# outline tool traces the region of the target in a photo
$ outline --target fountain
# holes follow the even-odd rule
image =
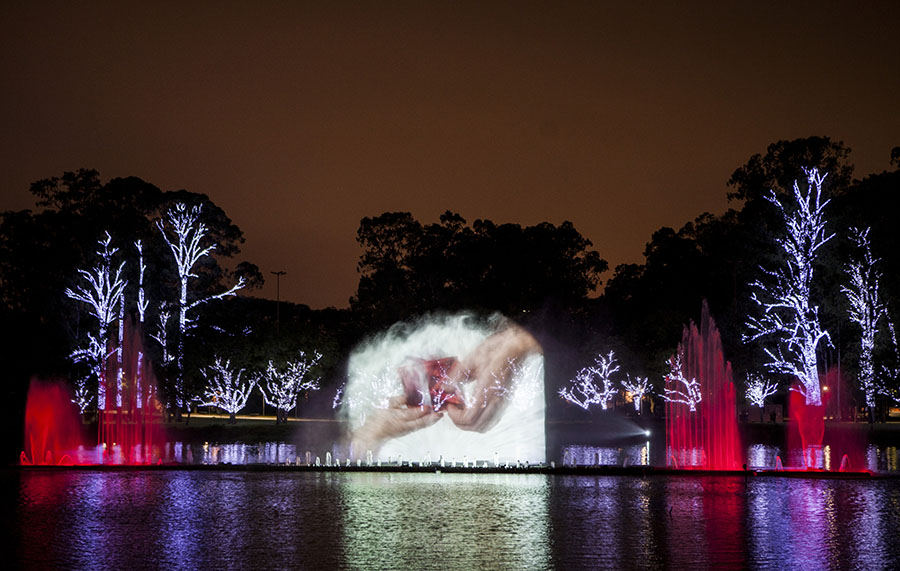
[[[123,333],[122,347],[110,356],[100,381],[106,389],[98,407],[98,449],[102,455],[92,462],[86,461],[81,451],[85,446],[78,412],[65,385],[59,381],[54,383],[32,380],[26,406],[25,441],[20,463],[24,465],[43,464],[61,464],[66,465],[100,463],[129,464],[148,464],[161,460],[159,453],[153,454],[153,447],[163,445],[165,441],[162,425],[162,415],[156,396],[155,384],[149,364],[143,349],[140,328],[129,324]]]
[[[32,379],[28,390],[25,418],[25,436],[24,449],[20,456],[20,464],[25,465],[71,465],[75,463],[75,451],[81,444],[81,424],[77,408],[72,402],[70,392],[64,383]]]
[[[99,407],[98,444],[106,446],[104,462],[108,461],[115,448],[121,449],[121,460],[115,463],[134,464],[148,464],[154,461],[152,448],[163,444],[165,440],[162,424],[162,412],[156,396],[156,385],[149,362],[143,348],[143,337],[139,327],[130,323],[125,327],[122,349],[115,358],[109,358],[107,369],[101,380],[106,385],[105,398]]]
[[[673,360],[680,359],[680,379],[670,375],[666,378],[666,394],[685,396],[686,391],[690,399],[670,397],[666,403],[667,458],[670,465],[684,469],[731,470],[740,468],[735,392],[730,363],[724,360],[720,336],[704,300],[699,328],[692,322],[684,330],[678,354]],[[690,387],[686,389],[675,385],[678,380]]]

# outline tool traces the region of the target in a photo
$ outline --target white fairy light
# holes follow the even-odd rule
[[[558,393],[560,397],[586,410],[593,404],[600,404],[603,411],[608,408],[609,403],[618,392],[612,377],[620,368],[615,359],[614,352],[610,351],[608,355],[599,355],[595,360],[595,365],[583,368],[577,373],[575,378],[570,381],[570,386],[561,388]]]
[[[880,282],[882,274],[878,266],[880,260],[872,255],[868,229],[862,231],[853,227],[851,237],[861,254],[847,265],[846,271],[850,279],[850,286],[840,288],[849,300],[849,318],[861,328],[859,367],[859,382],[864,394],[867,407],[874,410],[876,393],[885,391],[880,389],[876,377],[873,356],[876,336],[879,330],[879,322],[888,318],[886,305],[880,298]]]
[[[176,354],[177,374],[175,382],[175,400],[178,407],[183,406],[184,358],[184,347],[186,331],[193,325],[193,320],[187,313],[201,304],[233,295],[246,284],[243,277],[232,287],[224,292],[188,302],[188,287],[189,279],[197,276],[192,269],[197,262],[215,249],[216,244],[202,246],[207,236],[208,228],[200,219],[202,209],[199,205],[189,208],[183,203],[178,203],[166,213],[164,218],[174,233],[174,238],[170,238],[163,220],[158,220],[157,225],[165,241],[169,246],[175,260],[180,282],[179,313],[178,321],[179,331]]]
[[[259,385],[266,403],[278,410],[278,422],[286,421],[288,413],[296,406],[298,397],[301,391],[319,389],[319,378],[310,379],[306,378],[312,368],[318,364],[322,355],[316,351],[308,357],[304,352],[300,350],[298,359],[294,361],[288,361],[283,368],[278,368],[270,360],[264,373],[260,376]]]
[[[200,406],[213,406],[228,412],[232,421],[237,413],[246,407],[249,397],[257,382],[253,377],[241,379],[245,369],[233,369],[229,360],[222,361],[220,357],[215,357],[214,364],[207,368],[201,369],[201,373],[207,382]]]
[[[688,406],[691,412],[695,412],[698,406],[702,401],[701,383],[695,378],[688,379],[684,374],[683,359],[683,348],[679,345],[678,351],[669,360],[670,370],[669,374],[665,377],[666,383],[662,398],[669,402],[684,404]]]
[[[795,180],[793,189],[795,208],[788,212],[773,192],[767,197],[781,212],[787,227],[787,235],[777,241],[786,255],[786,265],[773,271],[763,270],[772,280],[768,286],[759,281],[752,283],[755,290],[750,298],[764,310],[761,317],[748,319],[746,325],[751,332],[743,338],[746,343],[762,338],[774,338],[777,345],[763,349],[770,360],[766,365],[771,371],[795,376],[800,382],[799,390],[804,396],[808,405],[821,405],[817,349],[821,341],[830,342],[830,336],[821,328],[817,307],[811,304],[811,288],[813,277],[813,264],[821,247],[834,236],[825,234],[824,208],[830,202],[821,198],[822,183],[827,175],[820,175],[816,168],[803,169],[807,176],[807,190],[803,193]]]
[[[746,381],[746,397],[752,406],[763,408],[765,404],[764,402],[767,397],[774,395],[777,391],[777,385],[766,379],[760,376],[749,374]]]
[[[642,400],[645,394],[649,394],[651,391],[651,386],[648,377],[636,377],[633,381],[630,376],[626,374],[626,380],[621,382],[625,390],[631,393],[633,402],[636,412],[640,413]]]
[[[96,335],[88,334],[88,346],[76,349],[69,357],[76,362],[87,362],[93,375],[98,380],[98,408],[102,409],[106,408],[105,387],[101,377],[108,357],[106,349],[109,327],[117,319],[117,311],[123,300],[124,290],[127,282],[122,276],[124,261],[114,270],[112,266],[112,257],[119,250],[111,246],[112,240],[108,231],[103,239],[99,241],[101,248],[98,252],[100,263],[89,270],[77,271],[88,285],[65,289],[65,295],[71,299],[85,303],[90,308],[89,312],[98,322],[98,330]]]

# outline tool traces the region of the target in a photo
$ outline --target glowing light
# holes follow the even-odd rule
[[[861,255],[847,264],[846,271],[850,279],[850,286],[840,288],[849,300],[849,318],[861,328],[859,366],[859,382],[864,394],[867,407],[874,410],[876,393],[889,394],[876,378],[873,355],[879,321],[888,320],[886,304],[880,298],[880,282],[882,274],[878,266],[880,260],[873,256],[868,236],[870,229],[862,231],[853,227],[851,237]]]
[[[803,169],[807,176],[807,191],[802,192],[796,180],[793,187],[794,208],[787,210],[772,191],[768,198],[781,212],[787,227],[787,235],[778,242],[786,256],[785,266],[772,271],[762,270],[771,280],[769,286],[757,281],[750,285],[755,289],[750,298],[764,310],[761,317],[748,319],[746,325],[751,332],[743,338],[747,343],[762,338],[773,338],[778,342],[776,346],[763,349],[770,360],[765,365],[774,372],[792,375],[800,380],[799,390],[804,396],[808,405],[821,406],[818,365],[816,350],[820,342],[830,343],[829,334],[821,328],[817,307],[811,304],[811,288],[813,277],[813,264],[819,249],[834,236],[825,234],[824,208],[830,201],[821,199],[821,186],[827,175],[819,175],[817,168]]]
[[[630,392],[632,396],[632,400],[636,411],[640,414],[641,410],[642,401],[645,394],[650,394],[651,390],[651,386],[648,377],[636,377],[633,381],[630,376],[626,374],[626,380],[621,382],[626,391]]]
[[[236,414],[245,407],[252,391],[256,385],[256,380],[252,378],[242,380],[241,376],[245,372],[243,368],[236,371],[231,367],[230,359],[223,362],[220,357],[216,357],[213,365],[206,369],[202,369],[201,373],[207,382],[203,395],[203,401],[199,406],[214,406],[228,412],[233,420]]]
[[[767,397],[774,395],[777,391],[777,385],[762,377],[750,374],[747,378],[746,384],[747,388],[746,395],[748,400],[752,406],[763,408],[765,404],[764,402]]]
[[[138,265],[139,269],[138,294],[138,299],[137,306],[139,318],[139,322],[143,324],[145,319],[145,315],[149,302],[145,299],[144,284],[144,274],[146,267],[143,256],[142,240],[136,240],[135,246],[139,254],[139,261]]]
[[[65,295],[73,300],[80,301],[88,305],[90,314],[99,321],[96,335],[87,333],[87,345],[77,348],[69,357],[75,362],[85,362],[90,367],[92,376],[98,381],[98,408],[106,409],[105,384],[101,380],[109,354],[106,349],[109,326],[117,319],[117,309],[123,302],[124,291],[127,281],[122,278],[124,261],[113,271],[112,258],[119,250],[111,246],[112,240],[110,234],[106,231],[105,238],[99,241],[101,248],[97,253],[100,258],[100,263],[89,270],[77,270],[88,285],[65,289]],[[85,386],[76,387],[76,393],[81,395],[81,399],[75,401],[83,412],[90,402],[84,402]],[[84,378],[81,382],[86,383]]]
[[[606,410],[610,402],[618,392],[612,377],[620,368],[615,359],[614,352],[610,351],[608,355],[599,355],[595,360],[595,365],[583,368],[577,373],[575,378],[570,381],[570,386],[560,389],[558,393],[560,397],[587,410],[593,404],[600,404],[602,409]]]
[[[192,269],[197,262],[215,249],[216,243],[203,247],[202,243],[206,240],[208,229],[200,220],[202,209],[199,205],[189,208],[183,203],[179,203],[165,213],[164,219],[174,234],[174,239],[170,238],[163,220],[158,220],[157,225],[175,260],[180,282],[180,294],[178,306],[179,314],[178,324],[179,332],[175,357],[177,368],[177,374],[175,382],[175,402],[178,407],[183,406],[184,392],[184,346],[186,333],[194,324],[194,320],[188,316],[188,312],[202,304],[233,295],[246,284],[243,277],[231,288],[221,293],[199,298],[193,301],[188,302],[188,287],[189,279],[197,276]],[[165,339],[164,333],[159,336]]]
[[[318,365],[322,355],[316,351],[308,358],[304,351],[299,351],[299,358],[295,361],[288,361],[282,369],[276,368],[273,361],[269,361],[266,371],[261,375],[259,383],[265,402],[279,411],[279,422],[286,421],[288,413],[296,406],[298,397],[301,391],[319,390],[319,378],[311,379],[306,378],[312,368]]]
[[[667,401],[674,403],[687,404],[691,412],[696,412],[698,406],[702,401],[701,383],[695,378],[687,379],[684,374],[683,367],[683,356],[684,351],[683,346],[679,345],[678,352],[669,360],[670,372],[665,378],[667,382],[662,397]]]

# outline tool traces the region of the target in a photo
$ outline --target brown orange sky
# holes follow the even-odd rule
[[[136,175],[166,190],[182,188],[210,195],[246,233],[242,257],[259,265],[264,274],[282,269],[281,298],[316,306],[345,306],[357,285],[355,232],[360,218],[391,210],[410,211],[423,222],[433,221],[448,208],[471,221],[480,218],[525,224],[571,220],[611,265],[637,261],[652,232],[663,225],[677,227],[705,211],[723,212],[730,173],[774,140],[824,134],[851,146],[858,175],[888,169],[890,148],[900,144],[900,4],[893,2],[836,3],[714,2],[642,3],[515,2],[305,3],[283,2],[141,3],[4,2],[0,8],[0,210],[32,208],[29,182],[81,167],[96,168],[104,178]],[[275,297],[274,278],[257,295]]]

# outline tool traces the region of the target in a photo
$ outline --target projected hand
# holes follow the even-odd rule
[[[470,355],[455,365],[450,375],[453,382],[461,384],[472,383],[471,391],[467,392],[470,396],[464,404],[449,404],[446,410],[451,419],[460,429],[479,432],[485,432],[491,429],[499,420],[508,401],[515,366],[532,354],[541,353],[541,347],[531,335],[519,327],[513,325],[489,337]]]
[[[441,418],[442,414],[436,412],[430,407],[410,407],[406,405],[405,396],[395,396],[390,399],[388,408],[378,409],[368,416],[364,424],[353,435],[351,442],[351,447],[355,456],[360,457],[370,450],[375,453],[386,440],[399,437],[412,432],[432,425]]]

